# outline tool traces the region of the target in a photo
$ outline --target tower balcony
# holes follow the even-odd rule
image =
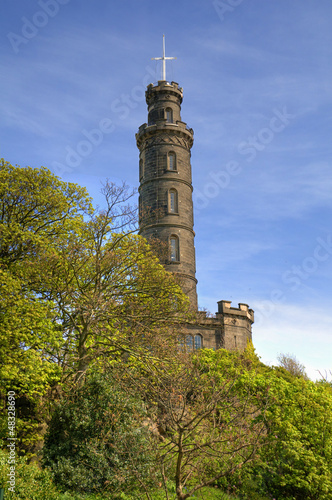
[[[164,119],[159,119],[153,124],[149,124],[145,123],[140,126],[138,132],[135,136],[136,137],[137,147],[140,148],[143,142],[148,139],[148,138],[157,134],[166,132],[170,134],[173,133],[181,137],[187,138],[189,148],[191,148],[193,144],[194,138],[194,133],[193,129],[188,127],[188,126],[185,122],[179,121],[175,123],[171,123]]]

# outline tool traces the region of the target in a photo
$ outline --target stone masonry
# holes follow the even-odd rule
[[[166,269],[180,276],[182,288],[189,298],[193,308],[197,310],[196,274],[193,220],[192,181],[190,160],[193,141],[193,131],[181,119],[181,105],[183,97],[183,91],[176,82],[161,81],[147,86],[146,99],[148,107],[148,122],[140,126],[136,138],[138,148],[140,152],[139,161],[139,204],[140,234],[148,239],[153,238],[162,242],[166,247],[166,253],[162,262]],[[214,317],[208,317],[205,312],[198,312],[199,320],[196,325],[188,325],[187,345],[188,349],[196,349],[204,347],[213,349],[224,348],[230,350],[244,350],[252,338],[251,327],[254,321],[254,312],[245,304],[240,303],[238,308],[231,307],[231,301],[222,300],[218,302],[218,311]]]
[[[140,151],[140,185],[139,189],[140,197],[140,234],[148,239],[154,236],[170,246],[173,238],[176,255],[170,255],[166,257],[163,263],[168,270],[179,275],[185,292],[189,297],[193,306],[197,308],[195,253],[193,223],[192,181],[191,177],[190,150],[193,144],[193,130],[188,128],[186,123],[182,122],[180,114],[183,94],[177,83],[173,82],[159,81],[157,86],[149,85],[146,92],[146,99],[148,106],[148,124],[143,124],[136,135],[137,145]]]

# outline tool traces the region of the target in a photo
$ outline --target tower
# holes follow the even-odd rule
[[[197,310],[196,274],[193,220],[192,181],[190,160],[193,141],[193,131],[181,118],[181,106],[184,92],[177,83],[166,81],[166,60],[175,58],[165,57],[165,42],[163,38],[163,57],[155,59],[163,61],[162,79],[156,84],[149,84],[145,93],[148,110],[148,121],[139,127],[136,140],[139,151],[139,224],[140,234],[148,239],[155,239],[164,243],[166,251],[162,261],[166,269],[179,276],[182,289],[188,296],[193,307]],[[221,300],[218,304],[218,312],[212,317],[201,311],[197,315],[197,323],[188,325],[186,344],[189,350],[205,347],[214,349],[223,348],[230,350],[244,350],[252,337],[251,331],[254,320],[254,312],[248,305],[241,303],[237,307],[231,307],[231,301]]]
[[[148,85],[146,93],[146,101],[148,108],[148,122],[140,126],[136,138],[138,148],[140,152],[139,161],[139,171],[140,185],[139,190],[140,234],[148,239],[155,238],[165,243],[166,250],[163,262],[166,269],[179,276],[181,285],[184,291],[189,297],[192,305],[197,308],[195,253],[193,223],[192,178],[191,174],[190,151],[193,144],[193,131],[181,119],[181,105],[183,97],[183,91],[176,82],[168,83],[165,78],[157,83]]]

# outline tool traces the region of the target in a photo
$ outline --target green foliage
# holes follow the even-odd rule
[[[15,391],[17,398],[26,401],[18,409],[16,428],[20,444],[29,445],[33,454],[33,443],[39,440],[38,428],[47,414],[48,398],[54,385],[70,380],[71,374],[77,379],[84,374],[92,362],[104,364],[125,352],[135,358],[145,358],[153,343],[155,351],[164,344],[166,336],[174,338],[173,329],[183,318],[182,310],[186,308],[187,299],[171,275],[165,271],[142,238],[132,234],[137,211],[127,204],[131,196],[125,185],[118,188],[113,185],[105,186],[106,209],[102,211],[93,209],[85,189],[70,183],[64,183],[45,168],[38,169],[14,167],[1,159],[0,169],[0,390],[3,395],[2,414],[5,409],[4,397],[8,390]],[[24,417],[20,412],[24,405]]]
[[[77,239],[44,263],[48,273],[44,278],[45,295],[49,290],[59,312],[59,322],[64,326],[66,342],[64,351],[66,355],[61,358],[63,369],[78,374],[83,374],[95,358],[109,359],[121,351],[134,356],[144,356],[147,347],[151,348],[163,343],[166,337],[174,339],[173,329],[184,319],[187,304],[187,300],[171,274],[166,272],[152,252],[144,239],[137,235],[113,234],[108,228],[104,237],[108,240],[101,244],[99,224],[104,224],[103,220],[97,217],[92,225],[87,225],[81,239]]]
[[[277,496],[282,494],[287,498],[328,500],[332,494],[332,395],[325,387],[303,379],[297,378],[291,383],[279,378],[275,379],[272,372],[270,379],[271,391],[274,396],[275,400],[267,415],[267,425],[272,446],[266,448],[262,454],[262,460],[268,468],[263,476],[265,489]]]
[[[0,440],[7,437],[6,393],[10,390],[16,393],[16,416],[17,450],[33,454],[36,441],[41,439],[48,412],[52,409],[51,390],[56,384],[63,385],[63,397],[53,413],[44,455],[64,493],[57,491],[49,472],[18,458],[16,499],[86,499],[85,492],[94,491],[90,498],[107,499],[144,498],[144,487],[150,489],[153,500],[164,499],[163,494],[150,483],[154,477],[152,470],[157,449],[146,424],[146,409],[132,391],[125,392],[108,376],[89,375],[84,383],[69,389],[73,380],[77,381],[93,368],[100,373],[107,366],[123,367],[124,383],[135,381],[149,406],[150,423],[165,423],[164,439],[158,449],[174,450],[176,433],[180,433],[189,446],[198,478],[222,471],[223,464],[220,453],[212,459],[203,460],[200,446],[217,445],[220,452],[252,432],[255,424],[263,424],[266,444],[260,451],[257,460],[248,467],[240,467],[246,456],[240,457],[220,481],[221,489],[237,490],[242,499],[261,500],[264,496],[294,500],[327,500],[332,497],[332,390],[329,382],[314,383],[306,379],[303,368],[294,357],[284,356],[279,367],[269,368],[262,364],[250,344],[244,353],[204,350],[192,357],[192,371],[187,373],[174,350],[183,325],[188,319],[188,302],[172,275],[165,271],[144,239],[133,234],[136,211],[127,204],[131,195],[125,186],[105,185],[106,210],[94,210],[85,189],[73,184],[63,182],[46,169],[19,168],[0,159],[0,389],[1,399]],[[247,417],[254,410],[253,419],[238,421],[230,409],[244,404]],[[0,479],[5,480],[8,466],[5,454],[1,454]],[[173,425],[163,419],[161,408],[172,407]],[[204,498],[222,498],[220,490],[204,490]],[[227,409],[218,396],[227,387],[224,399],[230,405]],[[181,418],[186,430],[182,433],[178,410],[181,406],[184,411]],[[232,417],[241,427],[231,426]],[[5,498],[14,498],[10,491]]]
[[[146,500],[145,492],[140,489],[125,493],[124,491],[114,492],[104,492],[101,494],[80,493],[72,491],[62,491],[56,487],[51,473],[48,469],[42,470],[34,463],[28,463],[26,458],[21,457],[17,459],[15,467],[15,492],[9,491],[7,483],[9,470],[8,457],[7,452],[0,450],[0,487],[5,487],[5,500],[110,500]],[[225,494],[220,490],[215,488],[204,488],[201,493],[197,493],[191,498],[199,500],[237,500],[234,496],[231,497]],[[149,491],[152,500],[166,500],[165,494],[161,488],[151,488]],[[170,486],[169,489],[170,500],[174,500],[174,495],[175,487]]]
[[[9,471],[8,456],[7,452],[0,450],[0,486],[4,487],[5,491],[5,500],[96,500],[114,500],[114,496],[110,493],[96,494],[81,494],[71,491],[64,492],[59,490],[54,483],[53,477],[50,471],[40,469],[36,463],[29,463],[25,457],[21,457],[17,458],[15,466],[15,485],[14,492],[9,490],[7,485]]]
[[[63,182],[46,169],[36,169],[15,167],[0,159],[0,368],[1,420],[6,420],[5,403],[7,391],[14,391],[18,404],[16,418],[16,429],[19,448],[33,446],[33,442],[38,440],[38,429],[41,419],[35,414],[41,399],[47,393],[48,389],[60,379],[62,369],[56,362],[56,355],[61,349],[63,340],[61,327],[56,320],[55,306],[50,297],[43,297],[39,285],[43,278],[44,270],[40,263],[42,258],[56,248],[64,247],[69,235],[78,234],[84,221],[82,216],[91,210],[90,201],[84,188]],[[4,425],[1,425],[1,437],[4,437],[3,431]]]
[[[211,487],[202,488],[199,492],[194,493],[189,499],[204,500],[240,500],[233,495],[229,495],[225,493],[220,489]],[[118,496],[113,497],[112,500],[132,500],[146,500],[146,495],[140,491],[136,491],[128,495],[123,493]],[[161,488],[157,488],[159,489],[150,490],[149,492],[151,500],[167,500],[165,492]],[[168,489],[168,496],[169,500],[176,500],[176,496],[175,491],[176,489],[174,484],[169,484]],[[265,496],[262,500],[267,500]]]
[[[63,397],[53,414],[45,441],[44,450],[44,465],[51,468],[56,482],[64,488],[80,492],[129,491],[144,479],[144,484],[148,484],[154,464],[151,448],[151,436],[145,423],[146,413],[141,401],[119,389],[113,379],[106,374],[100,375],[95,374],[87,377],[83,385],[75,387]]]
[[[22,457],[17,459],[15,466],[15,487],[14,492],[8,490],[8,476],[9,470],[8,455],[5,451],[0,451],[0,482],[5,488],[5,500],[45,500],[46,498],[49,500],[59,500],[59,493],[53,483],[51,476],[49,472],[40,470],[36,464],[28,464],[25,458]],[[65,500],[66,496],[62,498]]]
[[[78,230],[83,220],[83,214],[91,211],[90,200],[85,189],[75,184],[63,182],[48,170],[44,168],[37,169],[16,167],[1,159],[0,164],[0,258],[2,263],[9,267],[15,263],[19,263],[36,257],[42,250],[46,250],[50,247],[61,245],[61,241],[68,238],[68,234],[74,230]]]
[[[33,398],[43,395],[51,384],[58,380],[60,375],[59,367],[52,360],[50,354],[51,350],[59,347],[61,343],[61,333],[52,320],[53,312],[53,303],[42,301],[34,292],[27,290],[25,283],[6,270],[0,268],[0,287],[1,291],[0,308],[0,378],[3,391],[15,391],[17,396],[22,395],[29,398]]]
[[[233,485],[235,480],[241,494],[241,498],[252,500],[259,499],[268,495],[289,500],[297,499],[328,500],[332,494],[332,395],[328,384],[314,383],[281,367],[270,368],[260,363],[248,364],[245,354],[229,353],[221,351],[202,353],[211,370],[218,370],[222,377],[226,366],[231,364],[234,373],[241,373],[236,385],[236,393],[242,393],[244,386],[256,395],[257,404],[263,401],[268,388],[269,403],[264,415],[267,443],[260,451],[258,461],[248,469],[237,471],[234,477],[229,480]]]
[[[177,499],[183,500],[197,494],[204,487],[214,483],[221,477],[234,472],[237,468],[245,466],[253,457],[260,444],[260,435],[264,427],[257,409],[256,399],[242,386],[243,394],[235,390],[238,376],[230,355],[225,366],[223,372],[208,362],[215,355],[213,351],[202,351],[190,357],[185,352],[177,350],[171,361],[159,363],[149,377],[144,375],[138,382],[146,400],[148,400],[158,428],[163,436],[159,448],[159,459],[164,481],[171,480],[175,483]],[[140,376],[137,372],[136,379]]]

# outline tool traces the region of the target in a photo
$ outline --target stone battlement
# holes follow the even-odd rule
[[[194,331],[196,335],[201,335],[203,347],[215,349],[222,348],[229,350],[245,350],[247,346],[248,342],[252,341],[252,325],[254,321],[254,311],[246,304],[240,303],[237,308],[231,306],[231,301],[222,300],[218,302],[218,312],[213,316],[208,316],[205,311],[198,311],[198,321],[196,325],[191,325],[190,330]]]
[[[171,82],[160,80],[160,81],[152,83],[147,86],[147,93],[150,89],[154,89],[157,87],[164,88],[162,89],[166,88],[166,90],[169,90],[169,87],[171,87],[181,92],[182,95],[183,93],[183,89],[178,83],[173,81]]]
[[[238,308],[234,307],[231,307],[231,301],[221,300],[222,301],[218,301],[218,313],[215,314],[219,315],[217,314],[240,316],[246,317],[253,322],[254,322],[254,312],[251,308],[250,310],[248,304],[240,303],[238,304]]]

